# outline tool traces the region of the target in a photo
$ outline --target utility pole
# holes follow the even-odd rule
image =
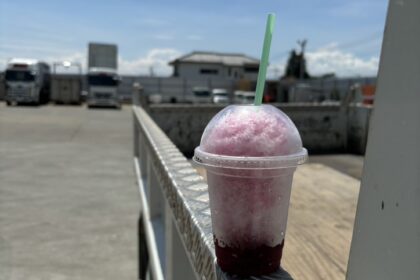
[[[304,40],[298,40],[297,42],[301,49],[300,55],[301,53],[300,68],[299,79],[302,80],[303,80],[304,76],[304,57],[305,48],[307,43],[307,39],[302,39]]]
[[[154,71],[154,70],[153,66],[150,66],[149,69],[149,73],[150,77],[154,77],[155,76]]]
[[[275,66],[273,69],[274,79],[279,79],[280,74],[280,70],[279,67]]]

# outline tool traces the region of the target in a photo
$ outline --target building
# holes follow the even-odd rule
[[[229,53],[205,52],[203,51],[195,51],[170,62],[169,64],[174,67],[173,77],[178,77],[191,79],[216,78],[247,79],[253,81],[257,80],[259,65],[259,60],[242,54]]]

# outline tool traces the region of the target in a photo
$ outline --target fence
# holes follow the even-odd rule
[[[253,90],[255,83],[223,78],[205,79],[188,79],[176,77],[160,77],[130,76],[124,75],[119,86],[119,93],[123,99],[128,100],[131,98],[132,86],[136,82],[141,84],[144,90],[144,94],[148,96],[155,94],[161,95],[163,103],[178,103],[191,102],[194,87],[206,87],[210,89],[219,88],[227,89],[232,94],[235,90],[244,89]],[[315,79],[302,82],[298,81],[290,82],[275,80],[267,81],[266,94],[270,96],[270,101],[283,102],[318,102],[326,100],[342,100],[349,92],[352,87],[357,84],[366,85],[374,85],[377,79],[373,77],[361,77],[359,78],[339,78]]]
[[[162,96],[162,102],[169,103],[188,102],[192,102],[193,90],[194,87],[206,87],[210,89],[218,88],[222,88],[226,89],[230,92],[232,92],[236,89],[237,81],[230,79],[189,79],[173,77],[146,77],[126,76],[122,76],[121,83],[119,87],[120,96],[131,96],[132,86],[135,82],[142,84],[145,95],[150,96],[148,95],[158,94]]]
[[[357,85],[376,85],[376,77],[356,77],[354,78],[323,78],[300,81],[295,81],[291,82],[283,81],[279,81],[280,93],[278,96],[277,101],[282,102],[318,102],[336,100],[343,100],[350,91]],[[359,96],[360,100],[363,96]]]
[[[140,106],[133,105],[134,151],[134,162],[141,203],[139,222],[139,279],[162,279],[234,279],[222,272],[215,263],[215,256],[212,238],[212,232],[208,199],[207,184],[176,147]],[[292,279],[285,271],[279,269],[277,272],[264,279]],[[135,104],[140,99],[135,98]]]

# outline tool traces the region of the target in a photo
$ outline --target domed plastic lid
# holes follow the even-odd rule
[[[307,151],[302,146],[301,138],[296,127],[287,115],[275,107],[270,105],[262,105],[258,106],[250,105],[230,105],[218,113],[208,124],[202,136],[200,146],[195,149],[194,161],[205,166],[233,168],[266,169],[292,167],[305,162],[307,158]]]

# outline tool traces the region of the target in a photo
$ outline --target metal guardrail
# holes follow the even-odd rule
[[[134,162],[141,203],[139,222],[139,279],[183,279],[239,279],[227,275],[218,268],[213,246],[211,222],[207,184],[176,147],[140,106],[133,105],[134,153]],[[253,277],[252,279],[292,279],[288,273],[280,268],[276,273],[260,278]],[[137,92],[141,90],[139,86]]]
[[[140,278],[145,279],[146,274],[150,271],[153,279],[193,279],[197,278],[208,279],[215,279],[214,263],[215,257],[212,247],[212,236],[210,214],[208,204],[207,185],[187,160],[150,118],[142,108],[134,106],[134,158],[141,201],[141,210],[139,222],[140,234]]]

